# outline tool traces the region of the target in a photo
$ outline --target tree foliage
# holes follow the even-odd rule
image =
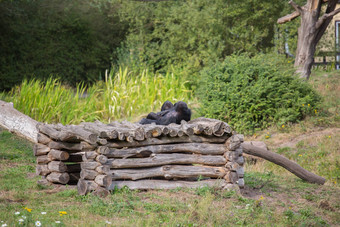
[[[90,1],[77,0],[73,1],[59,0],[51,0],[47,1],[41,0],[28,1],[24,0],[12,1],[0,1],[0,28],[1,32],[0,39],[0,90],[7,89],[20,82],[25,77],[33,77],[43,79],[48,77],[52,74],[57,75],[63,80],[73,85],[81,81],[88,82],[99,79],[100,74],[103,74],[104,70],[109,68],[112,57],[112,52],[118,47],[125,36],[126,29],[126,25],[120,22],[117,13],[117,6],[113,4],[101,4]]]
[[[123,1],[121,11],[121,18],[130,25],[128,34],[126,40],[126,45],[129,51],[142,61],[147,63],[156,69],[160,69],[170,64],[183,64],[198,67],[222,59],[226,56],[236,52],[248,52],[254,54],[260,51],[264,52],[273,46],[274,28],[277,17],[282,9],[283,1],[274,4],[269,0],[253,0],[239,1],[213,0],[209,1],[195,0],[189,0],[187,1],[143,2],[127,1]]]

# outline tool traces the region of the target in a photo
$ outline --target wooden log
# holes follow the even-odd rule
[[[194,143],[184,143],[180,144],[176,144],[156,145],[142,147],[132,148],[124,148],[120,149],[104,147],[98,147],[97,152],[106,156],[110,158],[135,158],[148,157],[152,154],[169,153],[174,153],[178,152],[183,153],[192,153],[206,155],[222,155],[226,152],[226,148],[224,144],[216,144]]]
[[[48,175],[47,175],[46,179],[49,181],[54,183],[67,184],[70,178],[69,179],[69,174],[65,172],[62,173],[58,172],[52,172]]]
[[[45,145],[52,141],[50,138],[45,135],[41,133],[38,133],[37,135],[37,139],[38,143],[42,144],[46,144]]]
[[[46,155],[40,155],[42,156],[37,156],[36,163],[39,164],[46,164],[50,162],[51,160],[52,162],[51,158],[50,158]]]
[[[230,126],[226,123],[219,120],[206,118],[198,118],[188,122],[189,124],[193,124],[200,125],[204,128],[204,132],[209,135],[211,133],[216,136],[222,136],[226,134],[230,135],[232,131]],[[202,133],[202,128],[199,126],[195,131],[200,134]]]
[[[90,192],[95,190],[100,186],[97,184],[93,181],[86,180],[80,179],[79,180],[77,184],[78,194],[81,195],[85,195]]]
[[[106,164],[108,162],[108,158],[106,156],[102,155],[98,155],[96,158],[96,161],[102,164]]]
[[[52,160],[62,160],[60,161],[68,160],[70,155],[69,154],[68,152],[64,151],[57,150],[55,149],[51,149],[49,153],[48,152],[48,157]]]
[[[227,139],[226,143],[225,143],[228,149],[232,151],[232,150],[236,150],[236,149],[240,148],[242,141],[243,143],[243,138],[245,138],[241,135],[232,135],[231,137]]]
[[[98,135],[95,133],[93,133],[84,129],[82,126],[71,125],[67,125],[69,126],[64,127],[66,131],[70,132],[75,134],[79,140],[80,141],[84,141],[89,143],[90,144],[95,144],[97,141]],[[64,141],[63,139],[62,141]]]
[[[24,114],[13,108],[13,103],[8,103],[1,100],[0,101],[0,126],[8,130],[13,133],[14,133],[35,143],[37,143],[37,137],[38,131],[36,127],[38,123],[38,122],[29,117]]]
[[[52,172],[66,172],[67,168],[65,164],[65,163],[58,161],[52,161],[48,163],[48,169]]]
[[[263,158],[276,164],[281,166],[297,176],[302,179],[308,182],[313,183],[321,184],[321,185],[325,183],[325,178],[319,176],[306,170],[296,163],[288,159],[283,156],[265,149],[254,146],[251,143],[245,142],[243,143],[242,144],[243,152],[247,154]]]
[[[206,187],[206,186],[210,187],[223,188],[226,184],[224,180],[219,179],[216,179],[212,180],[206,180],[190,182],[191,181],[179,181],[157,180],[150,180],[128,181],[112,181],[112,183],[108,188],[108,190],[113,190],[116,188],[122,188],[125,186],[133,190],[136,189],[144,190],[153,189],[166,189],[187,188],[195,188]]]
[[[96,190],[92,192],[92,195],[98,196],[103,198],[108,196],[109,195],[110,195],[109,189],[108,191],[107,189],[102,187],[99,187],[95,189]]]
[[[186,121],[182,120],[181,123],[181,129],[186,135],[190,136],[194,135],[194,126],[187,123]]]
[[[69,173],[73,173],[78,172],[78,174],[81,170],[81,168],[80,164],[66,164],[68,174]]]
[[[165,177],[166,179],[177,178],[183,178],[200,177],[223,178],[227,172],[226,168],[221,167],[201,166],[194,166],[172,165],[165,165],[167,166],[155,167],[151,168],[133,169],[114,169],[109,171],[108,174],[111,175],[113,180],[122,179],[137,180],[146,178],[161,177]]]
[[[83,145],[80,143],[75,143],[61,142],[57,142],[53,141],[48,144],[48,145],[51,149],[62,150],[64,149],[69,151],[70,152],[77,152],[82,150],[83,149]]]
[[[195,135],[199,135],[203,133],[205,128],[206,127],[204,127],[200,124],[196,124],[193,129],[194,129],[194,133]]]
[[[94,180],[99,173],[97,171],[93,170],[82,169],[80,173],[80,178],[83,179]]]
[[[101,165],[95,168],[95,169],[98,173],[103,174],[109,174],[110,168],[110,166],[108,165]]]
[[[233,171],[237,173],[239,177],[243,177],[244,175],[244,168],[242,166],[235,162],[226,162],[228,163],[224,166],[230,171]]]
[[[39,124],[38,123],[37,127],[39,131],[40,132],[46,135],[54,140],[58,141],[73,142],[78,142],[80,141],[78,137],[73,133],[66,131],[60,131],[55,128],[57,126],[46,124],[41,124],[43,123]]]
[[[144,125],[143,128],[145,132],[145,138],[148,138],[157,137],[161,136],[163,131],[161,127],[157,125],[153,124],[146,124],[148,125]]]
[[[235,183],[239,180],[239,178],[236,172],[228,171],[226,175],[225,174],[224,179],[227,181],[225,182],[232,183],[234,184]]]
[[[138,123],[133,123],[126,121],[122,121],[119,127],[127,128],[132,129],[128,131],[130,132],[133,139],[139,141],[141,141],[145,139],[145,131],[143,125],[142,125]]]
[[[192,135],[194,136],[172,137],[174,138],[169,137],[153,138],[149,138],[143,141],[135,141],[132,143],[125,142],[121,141],[113,142],[108,142],[107,146],[111,148],[135,147],[137,147],[153,145],[170,144],[175,143],[225,143],[226,139],[230,136],[226,135],[220,137],[216,137],[212,136],[211,137],[205,136],[198,136]]]
[[[81,169],[85,169],[92,170],[96,169],[97,167],[101,165],[100,163],[93,161],[95,162],[82,162],[81,165]]]
[[[227,151],[224,153],[224,157],[229,161],[233,162],[237,161],[242,154],[242,149],[238,149],[234,151]]]
[[[107,144],[107,140],[102,138],[98,138],[97,142],[99,145],[103,145]]]
[[[244,188],[245,185],[244,180],[243,178],[240,178],[237,182],[240,188]]]
[[[222,156],[217,156],[190,154],[156,154],[149,158],[142,158],[120,159],[109,159],[108,164],[113,168],[137,168],[146,167],[159,166],[173,164],[197,164],[217,166],[226,164],[226,159]]]
[[[39,179],[37,182],[38,185],[45,186],[50,186],[53,184],[45,178],[42,179]]]
[[[86,151],[84,154],[84,155],[86,158],[87,159],[95,159],[97,157],[98,153],[95,151]]]
[[[80,142],[82,150],[83,151],[89,151],[94,150],[99,146],[96,144],[90,144],[84,141],[82,141]]]
[[[242,166],[243,165],[245,161],[243,156],[240,156],[236,161],[238,164]]]
[[[94,179],[95,183],[96,183],[101,186],[107,188],[112,184],[112,177],[108,175],[98,175],[97,177],[96,175],[95,181]]]
[[[49,167],[45,164],[46,165],[36,165],[36,174],[39,175],[45,176],[51,172],[48,168]]]
[[[91,131],[97,134],[102,138],[107,139],[116,139],[118,135],[114,127],[106,125],[99,121],[94,121],[96,122],[89,122],[81,123],[85,130]]]
[[[47,146],[43,144],[35,144],[33,147],[33,151],[35,156],[45,155],[50,152],[50,148]]]

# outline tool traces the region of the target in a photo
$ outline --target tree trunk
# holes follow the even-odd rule
[[[311,73],[311,69],[314,62],[314,55],[316,48],[316,29],[315,25],[318,19],[317,11],[310,11],[304,10],[301,15],[301,25],[298,30],[298,40],[296,54],[295,62],[294,66],[297,67],[296,73],[300,74],[300,78],[309,79]]]
[[[323,35],[325,31],[332,19],[334,15],[340,13],[340,8],[335,10],[336,5],[339,0],[330,0],[326,1],[316,0],[307,0],[307,3],[301,7],[291,0],[289,3],[296,11],[290,14],[278,19],[277,23],[281,24],[290,21],[299,16],[301,16],[301,24],[298,30],[298,39],[295,62],[294,66],[297,67],[297,72],[301,78],[309,79],[311,73],[311,69],[314,62],[314,56],[317,44]],[[326,12],[320,17],[321,8],[323,3],[327,3]]]

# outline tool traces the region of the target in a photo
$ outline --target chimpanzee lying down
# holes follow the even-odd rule
[[[156,113],[152,112],[147,115],[147,117],[142,119],[139,123],[142,124],[150,124],[154,123],[158,125],[167,125],[173,123],[180,124],[182,120],[189,121],[190,121],[191,115],[191,111],[188,107],[186,103],[181,101],[178,102],[173,105],[170,101],[166,101],[162,106],[160,112]]]

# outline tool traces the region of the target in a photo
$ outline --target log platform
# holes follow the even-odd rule
[[[132,189],[171,189],[179,187],[186,187],[191,188],[209,186],[227,189],[238,187],[244,187],[244,175],[242,150],[243,136],[232,133],[230,126],[226,123],[218,120],[205,118],[198,118],[189,122],[183,121],[179,124],[173,124],[165,126],[151,124],[145,125],[123,121],[106,124],[100,122],[82,123],[78,125],[67,125],[37,124],[38,135],[37,139],[38,143],[34,147],[33,151],[37,159],[36,174],[43,176],[44,180],[51,184],[77,184],[79,195],[84,195],[90,192],[99,195],[108,195],[110,190],[126,186]]]

